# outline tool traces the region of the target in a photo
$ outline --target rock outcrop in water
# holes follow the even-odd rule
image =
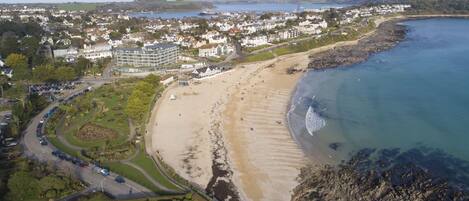
[[[313,166],[303,168],[299,177],[300,185],[295,188],[292,200],[297,201],[326,200],[352,200],[373,201],[377,200],[388,201],[413,200],[413,201],[426,200],[444,201],[447,200],[469,200],[467,192],[467,187],[469,182],[468,171],[468,162],[460,160],[441,151],[427,148],[417,148],[402,153],[397,149],[388,149],[377,151],[373,149],[364,149],[355,154],[349,161],[336,167],[327,166],[322,168],[312,167]]]
[[[381,24],[373,35],[360,40],[357,45],[346,46],[340,47],[316,54],[310,56],[309,68],[316,69],[334,68],[340,66],[353,64],[365,61],[371,54],[392,48],[400,41],[404,39],[406,34],[406,30],[405,26],[396,24],[396,21],[389,21]]]

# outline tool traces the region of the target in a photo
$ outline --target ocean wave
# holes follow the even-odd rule
[[[313,136],[315,131],[316,132],[319,131],[319,130],[325,126],[326,126],[326,120],[321,117],[320,115],[315,112],[313,107],[311,106],[310,106],[305,116],[305,125],[306,129],[311,136]]]

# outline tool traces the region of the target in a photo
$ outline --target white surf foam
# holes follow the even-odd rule
[[[305,122],[306,128],[309,134],[312,136],[315,134],[313,133],[318,131],[326,125],[326,120],[322,118],[316,113],[314,112],[314,108],[310,106],[308,109],[308,110],[305,117]]]

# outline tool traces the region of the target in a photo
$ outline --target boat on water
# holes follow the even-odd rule
[[[216,15],[217,13],[217,12],[210,10],[205,10],[199,13],[199,15],[203,16],[212,15]]]

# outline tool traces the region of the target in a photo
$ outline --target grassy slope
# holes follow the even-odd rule
[[[153,179],[157,181],[166,187],[170,189],[178,190],[176,189],[179,189],[175,186],[165,178],[157,168],[152,159],[144,153],[143,149],[135,158],[131,160],[131,162],[137,165],[146,171]]]
[[[250,62],[263,61],[268,60],[274,58],[274,55],[269,51],[265,51],[267,52],[261,52],[253,55],[247,56],[244,60],[244,62]]]
[[[153,185],[153,183],[149,180],[139,171],[131,166],[118,162],[110,162],[102,164],[104,165],[104,166],[109,168],[111,171],[123,176],[136,182],[140,184],[157,193],[161,193],[164,194],[164,192],[160,189]]]

